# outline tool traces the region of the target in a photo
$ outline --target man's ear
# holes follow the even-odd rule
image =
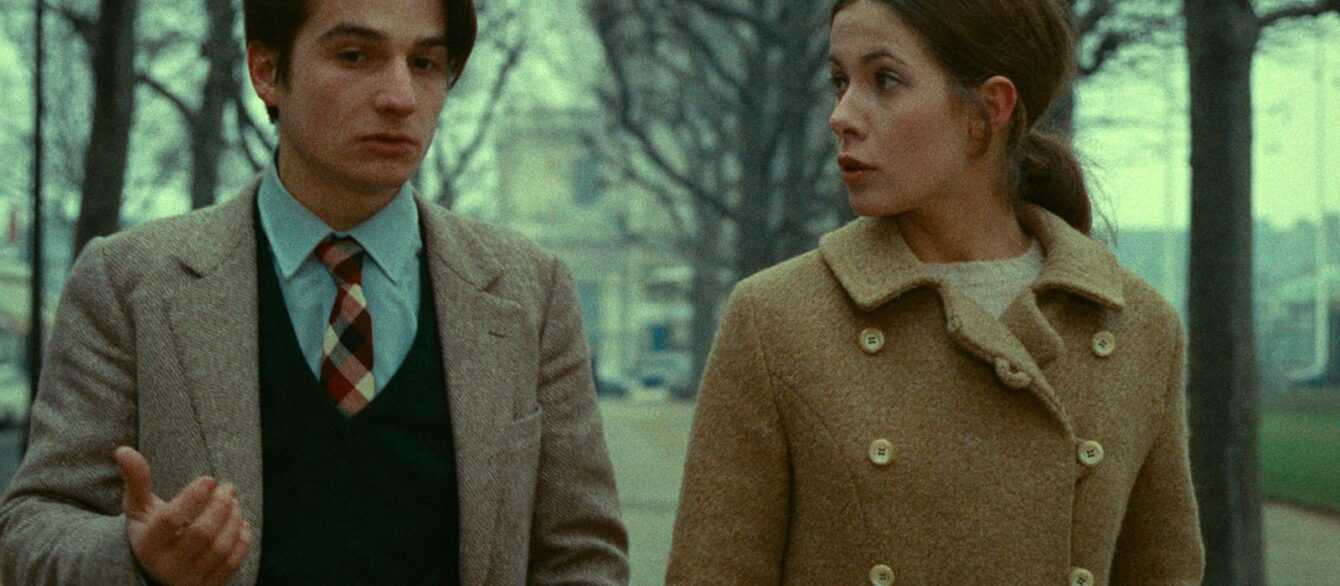
[[[258,42],[252,42],[247,44],[247,65],[252,84],[258,96],[268,108],[274,108],[278,106],[280,85],[278,73],[277,55],[274,50]]]
[[[979,86],[978,90],[986,115],[986,122],[989,124],[992,136],[1007,130],[1011,123],[1018,103],[1018,94],[1016,86],[1008,78],[997,75],[986,80]]]

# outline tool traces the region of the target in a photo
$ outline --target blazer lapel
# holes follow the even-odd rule
[[[460,510],[460,567],[462,584],[483,584],[487,576],[497,515],[496,454],[500,432],[511,422],[514,398],[506,392],[509,373],[517,371],[513,363],[518,357],[513,349],[523,320],[519,304],[489,292],[503,270],[493,254],[473,237],[470,226],[437,206],[420,201],[425,250],[438,318],[438,328],[448,385],[448,400],[455,442]]]
[[[256,183],[252,184],[243,194],[203,215],[197,232],[192,235],[193,250],[180,257],[185,269],[195,277],[168,299],[169,323],[187,381],[186,390],[190,396],[214,474],[221,480],[235,483],[245,515],[260,536],[262,523],[262,476],[259,398],[257,272],[253,213]],[[259,560],[259,547],[254,547],[239,575],[254,576]]]

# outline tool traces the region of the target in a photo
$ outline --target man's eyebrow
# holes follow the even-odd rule
[[[372,41],[385,41],[388,37],[382,32],[363,26],[346,23],[340,23],[323,33],[318,39],[319,42],[324,42],[336,37],[349,36],[357,37]]]
[[[318,42],[325,42],[337,37],[350,36],[360,38],[367,41],[384,42],[390,38],[384,33],[368,27],[347,23],[340,23],[330,29],[319,37]],[[446,47],[448,43],[445,35],[437,35],[417,39],[414,44],[418,47],[427,48]]]

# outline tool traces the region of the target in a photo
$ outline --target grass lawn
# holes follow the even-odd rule
[[[1297,401],[1263,405],[1261,423],[1262,457],[1265,498],[1323,507],[1335,511],[1340,511],[1340,400],[1334,395],[1326,400]]]

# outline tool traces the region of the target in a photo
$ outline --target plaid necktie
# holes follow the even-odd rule
[[[336,298],[324,336],[321,381],[323,387],[342,412],[351,417],[356,414],[369,403],[375,392],[375,379],[372,371],[374,354],[371,320],[362,284],[362,268],[366,253],[357,241],[349,237],[336,237],[332,235],[318,245],[315,252],[318,259],[328,268],[337,286]]]

